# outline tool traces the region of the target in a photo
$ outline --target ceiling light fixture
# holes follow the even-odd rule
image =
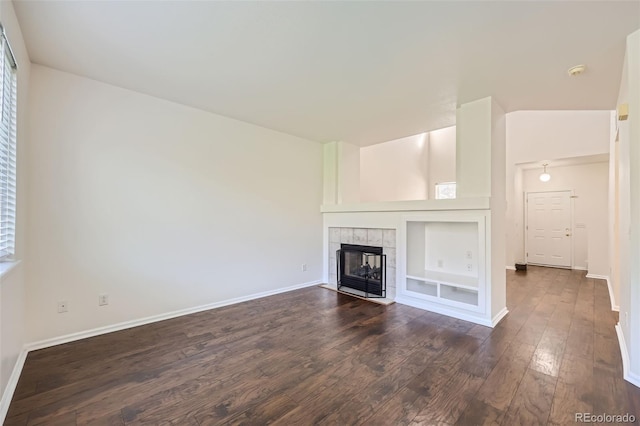
[[[577,65],[573,67],[569,68],[568,72],[567,70],[569,76],[577,76],[581,74],[586,70],[586,66],[582,64],[581,65]]]
[[[544,168],[543,173],[541,173],[539,177],[540,181],[544,182],[548,182],[551,178],[551,176],[548,172],[547,174],[546,168],[548,164],[546,163],[542,165]]]

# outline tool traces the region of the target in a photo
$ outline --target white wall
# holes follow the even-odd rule
[[[428,170],[428,141],[425,134],[417,135],[379,144],[366,147],[360,149],[360,201],[365,202],[413,200],[423,200],[427,198],[429,181]]]
[[[513,164],[526,162],[594,155],[608,152],[610,113],[609,109],[601,111],[518,111],[507,114],[508,160],[513,160]]]
[[[17,79],[17,162],[17,209],[16,232],[16,259],[24,260],[6,274],[0,277],[0,422],[9,403],[9,390],[7,386],[15,386],[15,383],[8,383],[23,347],[27,340],[25,328],[25,258],[29,254],[25,243],[27,230],[26,215],[26,198],[25,193],[27,185],[26,160],[29,86],[29,78],[31,66],[17,19],[11,2],[3,0],[0,4],[0,18],[15,55],[18,64]]]
[[[0,345],[2,356],[0,360],[0,376],[3,393],[6,389],[27,338],[26,334],[25,319],[25,309],[26,303],[25,298],[24,269],[22,264],[19,264],[0,278],[0,334],[1,338]],[[0,421],[3,415],[2,410],[0,410]],[[10,401],[3,401],[4,404]]]
[[[568,158],[609,153],[610,111],[519,111],[506,114],[506,135],[507,141],[506,158],[507,228],[506,235],[507,247],[506,265],[512,267],[514,263],[524,261],[524,208],[522,192],[517,188],[518,180],[516,165],[520,163],[549,161]]]
[[[612,110],[611,115],[610,153],[609,160],[609,188],[608,207],[609,223],[608,227],[609,231],[609,250],[608,254],[610,261],[610,284],[613,295],[612,308],[619,310],[620,292],[619,281],[620,283],[620,267],[619,260],[620,248],[619,225],[619,208],[620,198],[618,193],[619,189],[618,164],[619,164],[619,145],[617,141],[617,112]]]
[[[479,272],[478,259],[484,249],[479,247],[479,233],[477,223],[453,222],[422,223],[422,235],[420,239],[424,239],[424,256],[420,265],[421,273],[417,276],[423,276],[424,270],[437,271],[444,271],[449,273],[477,277]],[[470,258],[467,257],[467,252],[471,254]],[[470,264],[472,269],[467,269]]]
[[[629,103],[629,116],[627,120],[618,122],[619,130],[619,166],[618,170],[619,186],[619,218],[620,311],[620,319],[619,323],[622,340],[625,344],[621,347],[624,365],[625,378],[640,386],[640,264],[638,260],[640,256],[640,198],[638,194],[640,190],[640,30],[628,36],[624,68],[617,105]]]
[[[435,199],[435,186],[437,183],[452,182],[456,182],[456,126],[449,127],[429,132],[428,137],[429,152],[428,155],[428,174],[429,178],[428,183],[429,199]]]
[[[529,169],[523,171],[523,192],[541,192],[573,190],[573,195],[577,197],[572,199],[573,219],[573,251],[572,255],[574,267],[587,269],[590,274],[605,276],[609,275],[608,247],[609,229],[608,220],[608,163],[601,162],[571,166],[547,168],[552,177],[549,182],[542,182],[538,179],[542,169]]]
[[[31,76],[29,207],[28,324],[30,340],[35,341],[150,316],[316,281],[322,276],[322,219],[319,209],[322,199],[322,145],[34,64]],[[110,305],[98,308],[98,294],[109,293]],[[69,313],[57,314],[58,300],[68,300]],[[309,266],[305,273],[301,267],[304,262]]]

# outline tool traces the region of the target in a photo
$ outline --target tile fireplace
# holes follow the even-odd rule
[[[387,228],[366,228],[344,227],[329,227],[328,232],[329,241],[328,248],[328,284],[337,287],[338,281],[338,264],[340,259],[337,255],[343,244],[382,247],[382,252],[386,257],[386,298],[392,300],[395,298],[396,276],[396,230]]]
[[[341,248],[336,253],[336,257],[337,263],[336,268],[338,289],[348,292],[352,292],[356,289],[358,295],[362,295],[366,297],[386,297],[386,280],[387,276],[386,267],[386,255],[382,253],[384,248],[380,247],[350,244],[341,244]]]

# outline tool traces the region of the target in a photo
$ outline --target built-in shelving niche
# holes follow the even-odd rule
[[[454,214],[451,218],[412,218],[406,220],[406,270],[404,276],[404,281],[400,287],[401,297],[409,297],[455,308],[459,311],[468,311],[481,314],[485,313],[485,258],[485,216],[465,217],[458,217]]]

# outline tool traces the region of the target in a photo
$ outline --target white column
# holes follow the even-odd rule
[[[360,147],[355,145],[344,142],[337,142],[338,173],[338,190],[337,194],[338,204],[358,203],[360,200]]]
[[[506,230],[506,124],[504,111],[490,96],[479,100],[462,105],[457,110],[456,163],[457,198],[476,197],[490,197],[491,211],[487,237],[487,257],[491,259],[487,281],[490,285],[491,309],[492,319],[506,308],[505,240]]]
[[[328,205],[332,205],[337,204],[338,198],[337,199],[338,189],[338,158],[337,154],[338,150],[337,142],[330,142],[323,145],[323,204]]]
[[[323,204],[329,205],[336,204],[358,203],[360,200],[360,147],[355,145],[343,142],[331,142],[325,144],[323,148]]]

